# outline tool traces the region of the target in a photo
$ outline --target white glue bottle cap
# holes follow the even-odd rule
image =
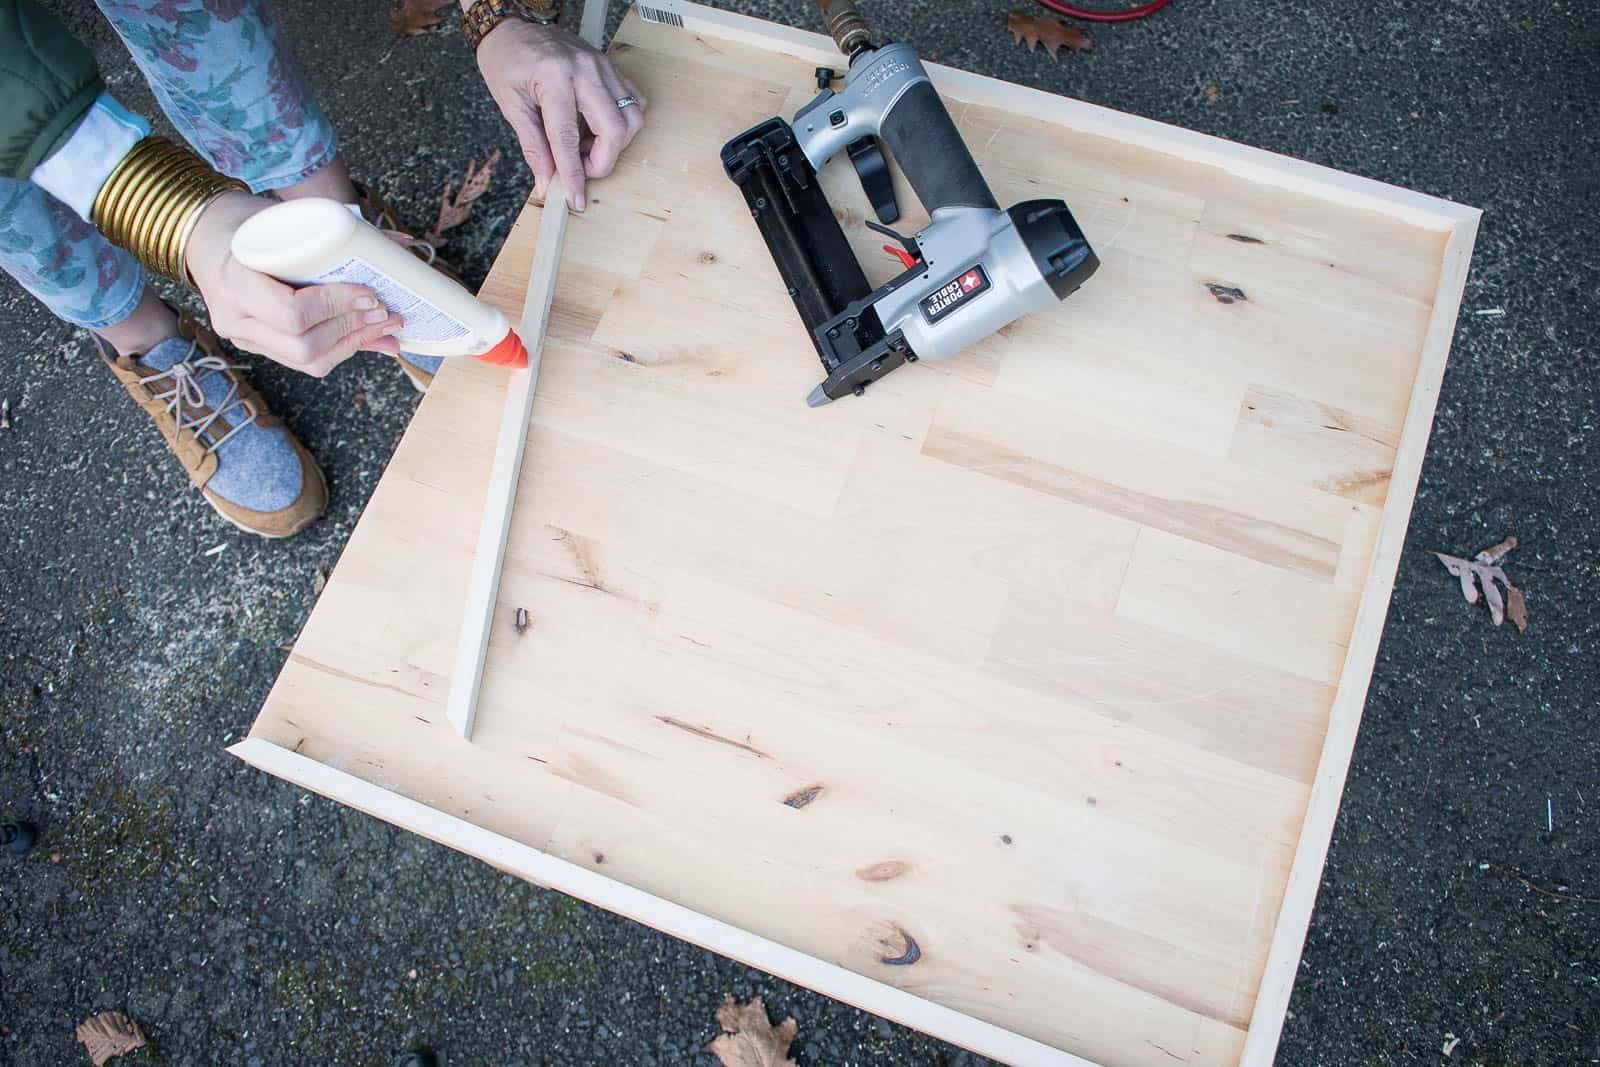
[[[244,266],[297,286],[344,283],[369,287],[388,310],[405,321],[396,338],[404,352],[435,356],[470,356],[491,364],[518,367],[527,366],[527,351],[502,312],[477,298],[361,218],[357,210],[329,199],[301,198],[274,205],[247,219],[230,242],[233,255]]]

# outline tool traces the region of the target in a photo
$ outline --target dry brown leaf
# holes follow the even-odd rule
[[[706,1046],[706,1050],[717,1056],[724,1067],[798,1067],[788,1055],[789,1047],[797,1035],[798,1023],[789,1017],[775,1029],[771,1026],[761,997],[757,997],[747,1004],[739,1006],[730,994],[715,1014],[724,1032]]]
[[[486,159],[481,167],[477,167],[475,160],[470,160],[460,189],[452,195],[452,186],[447,182],[443,189],[439,214],[434,226],[423,236],[423,240],[436,246],[442,243],[442,236],[444,232],[457,226],[468,218],[472,204],[488,190],[492,177],[493,169],[500,159],[500,149],[495,149]]]
[[[1205,88],[1204,93],[1205,99],[1208,104],[1215,104],[1220,98],[1221,92],[1219,87],[1215,85],[1210,85]]]
[[[1506,599],[1506,617],[1510,619],[1517,628],[1520,633],[1525,633],[1528,627],[1528,614],[1525,600],[1520,588],[1508,585]]]
[[[1471,561],[1436,552],[1434,554],[1452,575],[1459,579],[1463,595],[1469,604],[1476,604],[1479,594]]]
[[[390,10],[389,15],[392,28],[397,36],[411,36],[436,32],[443,20],[441,12],[449,8],[448,0],[404,0],[399,6]]]
[[[1498,544],[1480,552],[1470,560],[1437,552],[1433,553],[1453,576],[1458,579],[1464,599],[1470,604],[1476,604],[1481,591],[1495,626],[1500,626],[1508,616],[1520,632],[1526,632],[1528,621],[1526,602],[1521,590],[1514,586],[1498,563],[1517,545],[1516,537],[1509,537]]]
[[[313,596],[320,596],[326,587],[328,579],[328,572],[326,567],[318,567],[314,574],[313,581]]]
[[[1514,535],[1497,544],[1476,554],[1475,558],[1476,562],[1489,565],[1498,564],[1503,557],[1513,549],[1517,547],[1518,541]]]
[[[122,1012],[102,1012],[83,1021],[76,1028],[76,1039],[83,1044],[95,1067],[102,1067],[110,1059],[145,1046],[146,1040],[137,1024]]]
[[[1034,51],[1036,46],[1042,44],[1047,49],[1053,60],[1059,61],[1058,50],[1064,46],[1077,53],[1093,51],[1093,42],[1086,33],[1047,16],[1036,16],[1017,11],[1008,13],[1007,26],[1014,38],[1014,43],[1026,43],[1029,51]]]

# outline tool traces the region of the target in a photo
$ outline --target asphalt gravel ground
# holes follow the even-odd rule
[[[72,1027],[97,1009],[129,1011],[154,1045],[123,1063],[369,1065],[419,1041],[447,1052],[450,1064],[703,1064],[721,997],[763,994],[775,1016],[800,1020],[799,1064],[968,1064],[976,1057],[498,872],[246,768],[222,750],[246,731],[313,600],[313,574],[333,563],[417,401],[405,380],[381,358],[356,359],[321,383],[263,365],[254,378],[327,469],[333,496],[326,519],[297,539],[271,544],[238,533],[212,514],[84,341],[7,281],[0,281],[0,393],[11,411],[0,445],[0,811],[38,823],[44,841],[27,857],[0,856],[0,1063],[32,1066],[83,1063]],[[1093,29],[1094,53],[1051,59],[1013,45],[1002,6],[985,0],[870,4],[873,21],[933,59],[1484,207],[1486,212],[1380,657],[1278,1062],[1293,1065],[1600,1063],[1600,741],[1596,741],[1600,566],[1596,542],[1597,161],[1600,157],[1600,33],[1588,2],[1179,0],[1146,22]],[[492,189],[446,247],[474,283],[483,277],[531,180],[455,33],[392,41],[381,3],[280,0],[274,6],[359,175],[381,187],[414,224],[431,221],[441,185],[494,147],[506,153]],[[1493,629],[1425,550],[1475,551],[1512,533],[1522,540],[1506,567],[1527,592],[1533,627]],[[149,115],[154,102],[112,33],[89,5],[54,1],[97,52],[114,93]],[[814,27],[809,4],[761,1],[740,10]]]

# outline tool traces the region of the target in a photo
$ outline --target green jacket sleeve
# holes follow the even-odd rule
[[[93,56],[52,13],[33,0],[0,0],[0,175],[23,180],[69,137],[104,87]]]

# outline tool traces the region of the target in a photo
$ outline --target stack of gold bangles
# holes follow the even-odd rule
[[[191,284],[186,267],[186,248],[199,216],[210,203],[224,193],[235,190],[249,192],[246,184],[221,174],[189,150],[158,137],[148,137],[140,141],[115,168],[98,193],[90,213],[93,223],[107,239],[131,252],[146,268],[176,281]]]

